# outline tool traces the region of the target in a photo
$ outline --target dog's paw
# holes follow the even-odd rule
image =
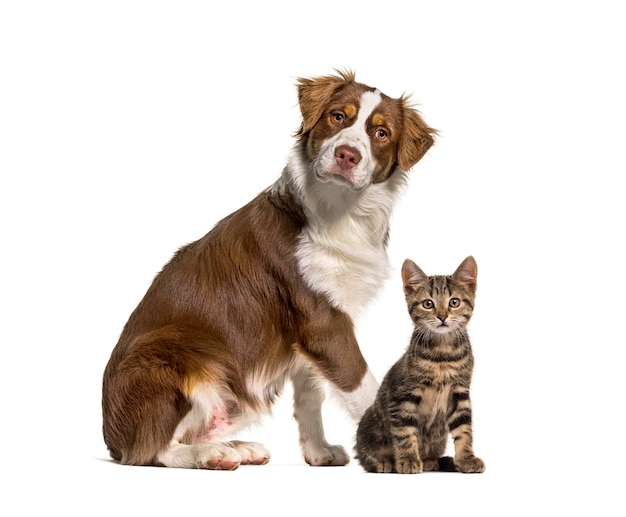
[[[238,468],[242,462],[242,457],[238,450],[229,443],[207,443],[194,445],[195,460],[196,468],[214,470],[234,470]]]
[[[241,457],[241,465],[263,465],[268,463],[270,459],[270,453],[264,446],[259,443],[254,442],[232,441],[231,444],[240,455]]]
[[[335,446],[327,444],[320,446],[311,446],[308,442],[303,449],[304,458],[307,463],[312,466],[343,466],[348,464],[350,460],[349,456],[342,446]]]

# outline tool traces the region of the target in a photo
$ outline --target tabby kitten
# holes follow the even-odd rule
[[[483,472],[486,464],[473,453],[471,408],[469,392],[473,367],[473,355],[466,327],[472,314],[476,288],[477,266],[473,257],[468,256],[451,276],[428,276],[409,258],[403,263],[402,272],[405,296],[410,315],[414,323],[414,331],[406,352],[388,371],[381,384],[374,403],[365,413],[358,426],[356,438],[356,458],[366,471],[384,473],[417,473],[436,470],[469,472]],[[454,439],[455,458],[442,457],[446,448],[449,434]]]

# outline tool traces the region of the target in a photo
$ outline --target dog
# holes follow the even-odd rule
[[[232,470],[243,464],[266,464],[271,456],[262,444],[227,439],[268,412],[288,380],[293,384],[295,417],[304,460],[311,465],[346,465],[350,458],[343,447],[327,443],[320,412],[328,385],[357,422],[374,400],[378,385],[355,339],[354,320],[383,286],[389,267],[386,251],[392,207],[407,183],[407,173],[431,147],[437,132],[428,126],[405,94],[395,99],[355,80],[355,73],[348,70],[315,78],[296,79],[302,121],[284,169],[276,182],[246,205],[217,223],[204,237],[179,249],[156,277],[124,327],[104,371],[102,404],[104,441],[112,458],[122,464]]]

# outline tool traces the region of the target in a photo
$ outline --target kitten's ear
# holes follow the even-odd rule
[[[463,284],[472,291],[475,291],[477,286],[477,265],[473,256],[468,256],[459,266],[452,276],[452,278],[458,282]]]
[[[401,271],[405,295],[414,292],[417,288],[417,286],[424,282],[428,277],[412,260],[406,259],[403,264]]]

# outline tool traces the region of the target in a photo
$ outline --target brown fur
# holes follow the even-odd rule
[[[151,464],[156,453],[167,445],[177,424],[189,408],[185,397],[198,378],[223,386],[234,393],[239,403],[256,409],[267,402],[252,399],[243,381],[256,370],[277,372],[291,360],[296,348],[314,361],[325,376],[346,391],[354,389],[365,372],[366,364],[358,347],[349,318],[309,291],[298,273],[294,257],[296,237],[304,221],[303,217],[293,218],[298,209],[292,206],[287,212],[280,206],[286,201],[265,192],[242,209],[223,221],[201,240],[179,251],[157,277],[125,327],[104,375],[104,435],[113,458],[129,464]]]
[[[304,358],[313,369],[344,392],[353,392],[365,375],[367,365],[358,347],[350,316],[333,306],[326,296],[313,291],[300,274],[295,253],[299,235],[309,222],[301,205],[290,193],[268,190],[220,222],[204,237],[180,249],[157,276],[126,324],[106,366],[103,379],[103,435],[112,457],[125,464],[158,465],[157,456],[168,448],[177,427],[193,407],[193,392],[201,386],[224,407],[200,427],[188,429],[180,442],[189,444],[213,440],[221,425],[228,425],[260,412],[268,411],[298,358]],[[303,119],[300,138],[314,152],[319,138],[315,134],[329,99],[340,90],[363,90],[349,73],[339,76],[300,81],[299,94]],[[382,158],[381,174],[388,176],[396,160],[406,167],[415,163],[428,147],[424,134],[433,131],[403,108],[407,119],[393,121],[392,127],[397,128],[391,148]],[[199,464],[208,468],[220,468],[218,458]],[[253,378],[265,384],[261,391],[250,389]],[[237,460],[227,462],[227,468],[237,468]]]

